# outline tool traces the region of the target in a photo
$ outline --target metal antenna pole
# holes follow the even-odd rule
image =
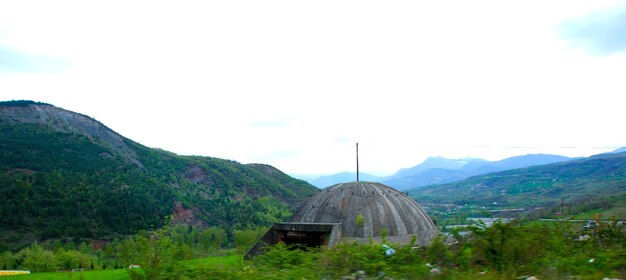
[[[359,180],[359,167],[358,150],[358,141],[356,144],[356,165],[357,169],[356,176],[357,180],[356,178],[357,183]]]

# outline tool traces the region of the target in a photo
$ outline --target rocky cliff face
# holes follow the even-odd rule
[[[18,123],[22,123],[39,124],[48,126],[59,132],[74,133],[80,134],[85,136],[93,142],[106,146],[118,155],[123,157],[128,161],[143,168],[142,164],[139,160],[134,150],[127,145],[126,141],[129,141],[109,128],[94,119],[84,115],[59,108],[48,104],[29,101],[20,101],[16,102],[4,102],[4,106],[0,106],[0,119],[13,124]]]

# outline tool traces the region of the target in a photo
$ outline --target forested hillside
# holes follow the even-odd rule
[[[267,225],[288,218],[297,205],[319,190],[305,182],[291,178],[277,169],[266,165],[245,165],[232,161],[207,157],[180,156],[166,151],[148,148],[123,137],[91,118],[46,104],[24,101],[0,102],[0,228],[0,242],[13,245],[40,239],[61,238],[109,239],[117,236],[160,227],[171,214],[175,223],[185,223],[200,226],[227,226],[231,228],[243,228]]]
[[[489,204],[527,206],[554,204],[566,199],[568,203],[572,203],[597,198],[605,198],[609,200],[620,199],[626,197],[626,153],[608,153],[571,161],[511,170],[472,177],[462,181],[448,184],[431,186],[411,191],[410,194],[419,201],[443,203],[472,204]]]

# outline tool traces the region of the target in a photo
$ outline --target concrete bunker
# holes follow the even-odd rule
[[[315,247],[324,246],[333,247],[341,240],[353,240],[359,242],[369,242],[370,239],[381,242],[383,234],[388,241],[396,243],[409,243],[414,237],[417,245],[426,245],[438,234],[435,225],[422,208],[412,199],[406,195],[388,186],[379,183],[365,182],[353,182],[334,185],[323,190],[308,200],[294,215],[288,223],[277,223],[246,253],[246,259],[261,252],[262,248],[267,245],[272,245],[282,242],[289,244],[300,244],[304,246]]]

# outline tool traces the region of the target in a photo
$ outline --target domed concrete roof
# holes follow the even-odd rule
[[[410,241],[414,235],[418,244],[426,245],[437,233],[435,225],[422,208],[415,201],[404,194],[388,186],[379,183],[363,182],[353,182],[334,185],[323,190],[318,194],[308,200],[297,212],[292,219],[291,223],[341,223],[341,238],[347,238],[359,241],[366,241],[370,238],[379,241],[385,230],[389,241],[405,243]]]

